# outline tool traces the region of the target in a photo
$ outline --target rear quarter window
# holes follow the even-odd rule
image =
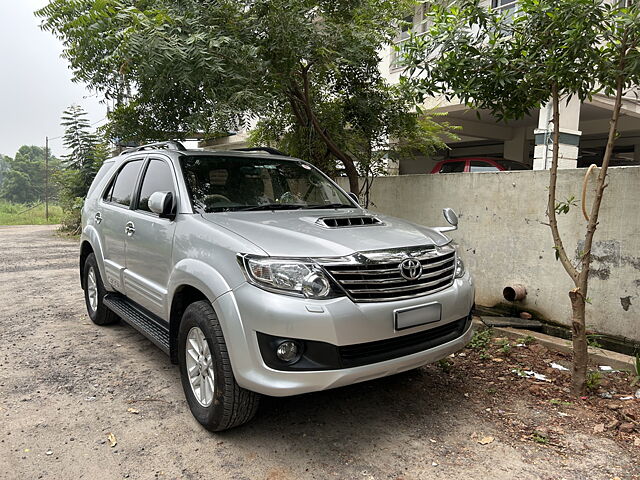
[[[88,191],[87,196],[91,195],[91,194],[95,189],[100,182],[104,178],[114,165],[116,161],[105,161],[96,174],[94,178]]]

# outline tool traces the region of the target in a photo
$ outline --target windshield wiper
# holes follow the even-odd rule
[[[304,207],[307,209],[326,209],[347,208],[356,208],[352,205],[340,203],[330,203],[332,204],[316,205],[312,205]]]
[[[259,205],[241,208],[238,209],[238,211],[250,211],[271,210],[295,210],[300,209],[304,207],[304,205],[288,204],[266,204],[262,205]]]

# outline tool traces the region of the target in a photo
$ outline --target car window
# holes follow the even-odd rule
[[[527,170],[531,168],[528,166],[519,162],[503,159],[499,159],[501,160],[496,160],[496,163],[498,163],[506,170]]]
[[[139,210],[150,211],[148,204],[149,199],[152,194],[156,192],[170,192],[175,195],[172,171],[170,166],[164,161],[157,159],[151,159],[144,176],[138,206]]]
[[[464,172],[465,166],[466,161],[450,161],[452,162],[447,162],[442,165],[438,173],[459,173]]]
[[[98,171],[92,182],[87,194],[87,197],[89,197],[95,188],[106,175],[109,171],[114,165],[114,161],[105,161]]]
[[[353,208],[353,202],[329,180],[317,170],[309,165],[299,161],[288,160],[199,155],[181,156],[181,166],[194,209],[201,213],[241,210],[252,210],[321,208],[325,206]]]
[[[111,191],[105,198],[107,200],[125,206],[129,206],[131,202],[134,187],[141,167],[143,163],[142,160],[136,160],[127,163],[118,173]]]
[[[470,172],[491,172],[500,171],[499,168],[487,162],[481,161],[470,161]]]

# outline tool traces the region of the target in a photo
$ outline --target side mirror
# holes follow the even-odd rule
[[[357,204],[359,205],[359,200],[358,195],[352,192],[348,192],[349,197]]]
[[[445,219],[452,227],[437,227],[436,230],[442,233],[445,232],[457,230],[458,222],[458,217],[454,210],[450,208],[443,208],[443,215]]]
[[[174,207],[174,200],[172,192],[154,192],[149,198],[148,204],[150,211],[157,214],[162,218],[167,218],[171,219],[175,218]]]

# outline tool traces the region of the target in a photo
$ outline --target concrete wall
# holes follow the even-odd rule
[[[441,213],[444,207],[454,207],[460,218],[459,230],[451,233],[451,237],[461,245],[464,260],[476,279],[478,305],[492,306],[503,301],[502,290],[508,284],[521,283],[527,286],[528,295],[522,307],[534,309],[553,321],[570,325],[570,304],[567,292],[574,286],[560,263],[556,261],[549,227],[544,225],[549,171],[522,171],[514,172],[432,175],[412,175],[377,178],[373,188],[371,210],[404,218],[423,225],[437,226],[446,224]],[[640,202],[640,167],[620,167],[610,169],[609,186],[605,192],[593,253],[595,258],[589,292],[592,304],[587,306],[587,325],[598,332],[640,340]],[[560,216],[559,221],[565,244],[572,257],[576,258],[586,224],[578,205],[569,214]],[[585,170],[572,169],[559,171],[558,198],[580,197]],[[592,198],[595,181],[592,176],[588,197]]]

